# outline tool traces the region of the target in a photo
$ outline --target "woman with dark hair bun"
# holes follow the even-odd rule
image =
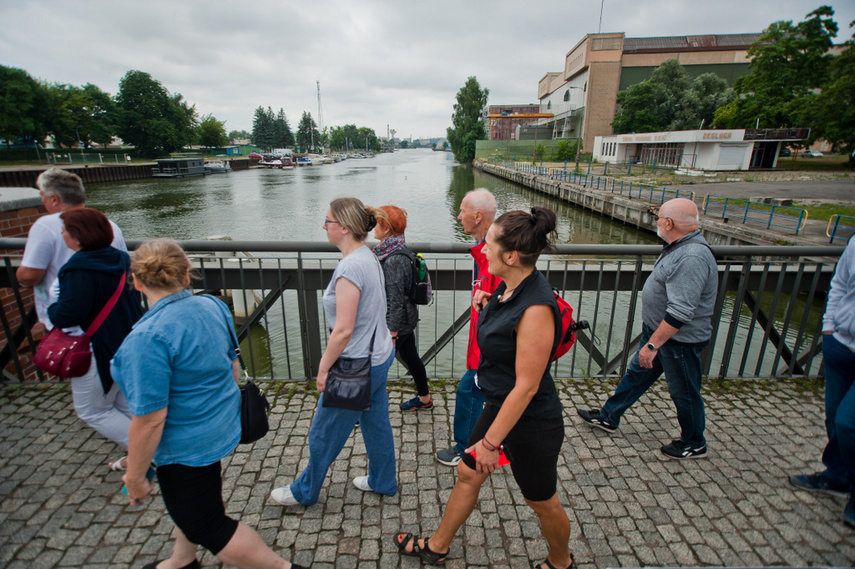
[[[112,247],[113,231],[109,220],[98,210],[80,207],[67,210],[60,215],[63,221],[62,236],[67,246],[75,252],[58,272],[58,294],[55,301],[47,310],[51,323],[62,328],[79,328],[81,334],[89,327],[117,289],[122,276],[126,276],[130,265],[129,254]],[[142,315],[141,297],[127,282],[115,305],[91,339],[92,364],[85,375],[71,379],[74,407],[78,416],[99,433],[127,449],[131,413],[124,395],[113,381],[110,371],[110,361],[129,332]],[[113,470],[125,470],[127,461],[125,456],[107,465]]]
[[[473,298],[473,306],[480,311],[477,330],[481,356],[477,378],[487,402],[472,432],[462,460],[458,465],[458,480],[449,497],[440,526],[430,538],[421,538],[405,531],[394,536],[395,544],[403,554],[419,556],[429,563],[444,564],[453,537],[475,507],[482,484],[506,459],[527,503],[536,513],[549,548],[548,558],[535,567],[542,569],[568,569],[574,565],[569,549],[570,521],[557,496],[557,463],[564,437],[563,410],[549,368],[549,362],[560,341],[561,332],[559,311],[551,286],[535,265],[541,252],[551,251],[557,216],[549,208],[535,207],[528,211],[511,211],[500,216],[488,230],[483,251],[489,263],[489,272],[503,280],[492,295],[479,290]]]

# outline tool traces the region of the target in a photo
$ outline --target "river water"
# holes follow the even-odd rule
[[[87,185],[87,204],[104,212],[121,227],[127,239],[167,237],[181,240],[223,235],[238,240],[324,241],[327,237],[321,226],[330,201],[340,196],[354,196],[373,206],[394,204],[408,211],[407,239],[411,242],[470,242],[456,219],[462,197],[473,188],[487,188],[496,195],[500,212],[540,205],[551,207],[558,215],[558,243],[651,244],[661,242],[654,234],[638,230],[474,169],[457,165],[450,153],[419,149],[411,149],[364,159],[353,159],[334,164],[296,168],[290,171],[255,169],[194,178],[152,179]]]
[[[329,202],[339,196],[356,196],[369,205],[395,204],[409,211],[407,238],[410,243],[472,242],[456,220],[463,195],[474,188],[487,188],[496,196],[500,212],[540,205],[552,208],[558,214],[558,242],[574,244],[661,244],[656,234],[639,230],[474,169],[456,165],[450,153],[415,149],[329,165],[297,168],[291,171],[256,169],[195,178],[141,180],[87,185],[88,205],[102,210],[121,227],[127,240],[166,237],[182,240],[219,236],[241,240],[327,241],[322,225]],[[267,320],[251,331],[246,353],[252,353],[252,371],[263,377],[291,377],[299,374],[301,341],[298,326],[286,326],[283,318]],[[590,291],[573,303],[578,317],[591,319],[595,334],[607,339],[613,322],[625,323],[630,299],[625,293],[617,296],[613,305],[609,291]],[[420,310],[420,349],[423,353],[469,301],[469,292],[441,292],[442,300]],[[428,367],[431,377],[457,377],[465,357],[466,333],[461,340],[441,351]],[[736,345],[751,344],[752,359],[764,349],[756,345],[759,334],[749,341],[747,331],[752,319],[749,311],[740,313]],[[565,356],[559,363],[559,371],[569,376],[584,376],[590,362]],[[287,294],[283,296],[281,313],[295,314],[296,298]],[[727,326],[720,327],[714,362],[728,346],[723,337]],[[815,330],[821,305],[810,316],[807,330]],[[768,349],[760,358],[768,367],[775,354]],[[728,314],[734,299],[728,294],[722,314]],[[620,343],[610,346],[601,346],[609,358]],[[397,366],[391,376],[406,373]]]

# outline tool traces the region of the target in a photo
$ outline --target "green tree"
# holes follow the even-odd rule
[[[197,143],[202,146],[212,148],[221,148],[229,144],[229,139],[226,133],[224,122],[217,120],[212,114],[208,114],[201,121],[197,130],[198,134]]]
[[[283,109],[281,107],[273,123],[274,130],[275,148],[290,148],[294,146],[295,140],[286,116]]]
[[[463,165],[474,161],[476,140],[486,139],[486,129],[485,124],[489,91],[486,87],[482,90],[476,78],[471,76],[457,94],[452,117],[452,127],[447,128],[447,137],[456,160]]]
[[[49,96],[47,87],[33,79],[26,71],[20,69],[0,66],[0,134],[7,142],[7,148],[11,141],[20,138],[26,140],[33,140],[39,143],[44,140],[48,131],[47,124],[48,120],[47,113]]]
[[[88,84],[83,87],[83,91],[87,100],[87,113],[88,119],[85,131],[88,142],[101,144],[105,147],[111,143],[117,132],[119,118],[116,104],[112,97],[93,84]]]
[[[237,139],[252,139],[252,133],[248,131],[244,130],[233,130],[228,132],[228,137],[230,141]]]
[[[275,146],[275,128],[273,122],[273,114],[269,106],[266,112],[261,105],[255,110],[253,123],[252,140],[254,144],[266,150],[272,150]]]
[[[320,136],[317,130],[317,126],[310,113],[304,111],[297,129],[296,138],[296,146],[303,152],[314,152],[320,139]]]
[[[790,21],[779,21],[770,25],[747,52],[752,59],[749,74],[738,79],[734,84],[734,89],[739,97],[715,113],[715,125],[727,128],[752,128],[759,122],[760,126],[770,128],[797,126],[804,109],[812,106],[817,92],[828,79],[829,65],[833,57],[829,51],[839,28],[832,18],[834,10],[827,6],[822,6],[806,16],[806,20],[795,25]]]
[[[615,115],[612,125],[616,133],[698,129],[702,123],[711,127],[716,109],[727,104],[734,99],[735,95],[728,87],[727,81],[711,73],[701,75],[693,80],[677,59],[664,61],[653,73],[651,79],[634,85],[618,95],[617,100],[620,109]]]
[[[835,149],[849,154],[849,164],[855,166],[855,118],[855,35],[844,44],[844,50],[830,64],[829,79],[811,106],[805,108],[801,116],[802,123],[811,125],[811,135],[808,141],[809,145],[818,138],[823,138],[832,144]],[[855,22],[851,22],[850,27],[855,26]]]
[[[170,94],[160,82],[152,78],[150,74],[134,70],[127,73],[121,81],[117,101],[117,105],[120,112],[119,136],[127,143],[135,145],[141,154],[149,156],[173,152],[183,147],[193,139],[196,122],[195,106],[189,105],[180,94]]]

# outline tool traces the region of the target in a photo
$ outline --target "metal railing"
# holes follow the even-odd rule
[[[803,209],[751,201],[743,198],[727,198],[711,195],[707,195],[704,201],[703,210],[704,214],[719,215],[725,222],[732,220],[740,221],[744,224],[751,222],[763,225],[768,229],[775,227],[793,230],[797,236],[807,223],[808,212]]]
[[[829,243],[834,243],[835,238],[836,239],[845,243],[855,234],[855,217],[833,214],[830,219],[827,227],[826,234],[829,238]]]
[[[493,163],[522,172],[575,184],[588,188],[606,191],[631,198],[642,199],[660,204],[674,198],[683,198],[694,200],[695,196],[694,191],[674,187],[658,186],[620,179],[614,177],[569,171],[565,168],[551,168],[524,163],[494,160],[489,160]]]
[[[704,374],[720,378],[817,377],[821,369],[821,322],[824,300],[841,247],[774,247],[772,259],[769,247],[713,247],[719,263],[719,292],[713,319],[714,331],[710,346],[704,352]],[[200,276],[192,285],[195,290],[225,295],[233,300],[244,357],[252,377],[273,380],[303,380],[314,376],[327,339],[328,326],[320,298],[341,255],[326,243],[187,241],[181,243],[191,254]],[[574,308],[575,318],[588,320],[592,328],[577,332],[578,341],[569,353],[553,364],[556,378],[620,377],[639,343],[641,324],[640,291],[661,248],[657,246],[563,245],[556,255],[542,256],[539,268]],[[434,303],[420,308],[420,322],[417,331],[418,346],[431,378],[460,377],[465,370],[471,283],[471,259],[465,244],[415,244],[411,248],[426,255],[434,291]],[[0,272],[0,285],[15,294],[4,295],[2,325],[7,340],[0,353],[7,380],[46,379],[40,373],[25,378],[23,361],[33,352],[33,312],[13,277],[19,257],[11,254],[23,247],[24,239],[0,239],[6,270]],[[391,378],[406,377],[407,370],[398,362],[389,373]],[[11,325],[17,315],[23,323]],[[131,250],[139,243],[129,242]]]

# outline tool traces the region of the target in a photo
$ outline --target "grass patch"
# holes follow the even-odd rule
[[[794,201],[794,206],[807,210],[809,215],[809,219],[828,221],[832,215],[838,214],[846,216],[855,217],[855,205],[824,203],[807,203]]]
[[[844,155],[828,155],[821,158],[779,157],[775,170],[790,171],[834,172],[844,173],[847,169],[851,169],[849,162],[848,157]]]

